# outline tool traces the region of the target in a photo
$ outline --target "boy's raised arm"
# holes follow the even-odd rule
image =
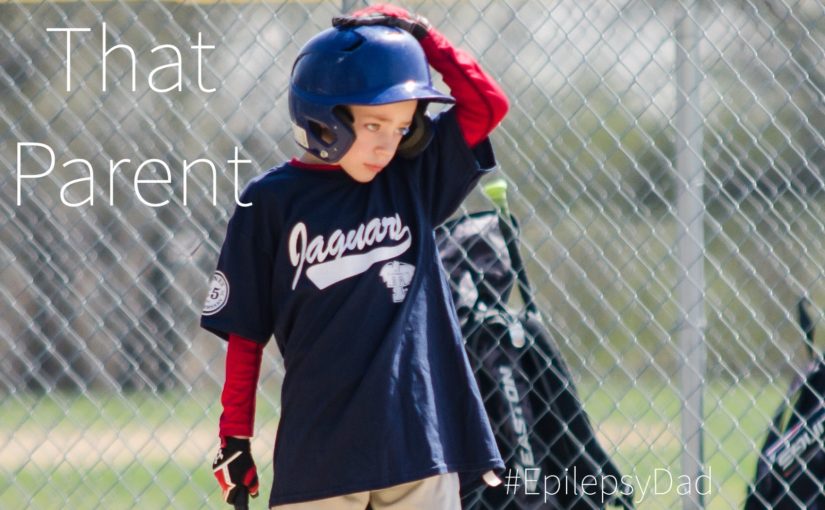
[[[333,20],[335,25],[352,24],[382,24],[399,27],[409,32],[418,39],[431,66],[440,73],[455,99],[456,116],[465,140],[471,148],[486,138],[501,121],[509,110],[509,102],[504,92],[495,80],[483,70],[476,60],[467,52],[454,46],[446,37],[428,23],[426,19],[414,16],[404,9],[393,5],[385,4],[378,4],[354,12],[352,16]]]

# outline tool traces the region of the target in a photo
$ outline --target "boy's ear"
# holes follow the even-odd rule
[[[315,139],[319,140],[328,147],[333,144],[336,140],[336,138],[332,131],[328,127],[316,122],[310,121],[309,124],[309,128],[311,132]]]
[[[397,154],[402,157],[409,159],[415,157],[427,147],[432,140],[433,134],[432,121],[427,113],[427,103],[420,100],[413,117],[409,132],[401,141],[397,150]]]

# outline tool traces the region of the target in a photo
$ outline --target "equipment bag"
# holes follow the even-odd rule
[[[463,495],[462,504],[464,509],[597,509],[612,505],[632,508],[632,487],[624,482],[621,475],[599,443],[580,401],[566,365],[557,347],[558,332],[544,323],[533,300],[533,294],[519,253],[514,220],[490,211],[468,215],[446,224],[437,231],[439,251],[450,280],[468,354],[505,464],[504,484]],[[513,286],[517,286],[524,305],[522,313],[513,314],[507,306]]]
[[[814,329],[806,307],[808,303],[804,298],[798,305],[800,326],[805,333],[810,365],[804,374],[795,378],[790,387],[787,397],[778,408],[774,416],[758,460],[754,482],[748,488],[744,510],[789,510],[794,509],[825,510],[825,419],[825,359],[814,350]]]

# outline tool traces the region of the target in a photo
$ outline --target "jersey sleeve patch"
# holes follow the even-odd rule
[[[213,315],[219,312],[225,306],[228,301],[230,289],[228,280],[224,274],[220,271],[215,271],[211,279],[209,289],[203,309],[202,314],[206,316]]]

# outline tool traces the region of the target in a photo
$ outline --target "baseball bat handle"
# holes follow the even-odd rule
[[[249,498],[248,489],[244,486],[238,487],[238,490],[235,499],[234,506],[235,510],[249,510]]]
[[[483,187],[483,191],[488,198],[492,201],[503,215],[509,220],[509,209],[507,197],[507,182],[503,179],[497,179],[490,182]]]

